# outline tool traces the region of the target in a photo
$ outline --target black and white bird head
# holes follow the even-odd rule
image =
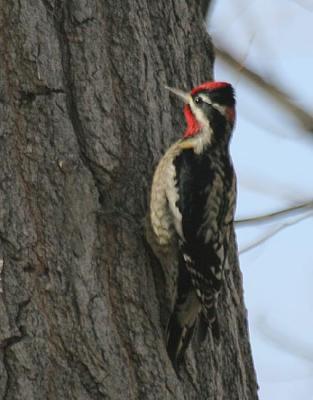
[[[165,87],[183,100],[185,104],[184,111],[187,127],[184,133],[184,139],[188,139],[189,142],[199,143],[199,153],[205,145],[228,145],[235,120],[235,103],[234,89],[229,83],[223,82],[206,82],[196,87],[187,93],[178,89]]]

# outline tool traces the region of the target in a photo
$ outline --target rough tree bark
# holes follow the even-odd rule
[[[1,159],[0,182],[0,347],[0,399],[83,399],[257,399],[257,387],[250,349],[235,242],[232,250],[233,270],[227,281],[220,304],[222,337],[220,348],[210,339],[197,353],[189,349],[185,366],[177,378],[167,356],[164,343],[164,331],[170,308],[167,277],[145,242],[142,222],[147,208],[147,194],[154,166],[166,147],[181,134],[183,127],[181,105],[165,91],[164,84],[188,88],[212,78],[213,48],[202,22],[201,3],[191,1],[81,0],[0,0],[0,149]]]

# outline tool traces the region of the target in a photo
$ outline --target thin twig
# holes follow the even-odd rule
[[[302,212],[306,211],[311,208],[313,208],[313,200],[311,200],[311,201],[294,206],[273,212],[266,214],[258,216],[241,219],[235,221],[236,228],[237,227],[244,227],[252,225],[254,226],[255,225],[268,222],[274,219],[284,216],[284,217],[288,215],[293,214],[296,212]]]
[[[237,70],[240,69],[240,73],[255,84],[282,106],[289,112],[291,112],[297,119],[300,124],[306,131],[310,131],[310,133],[313,133],[313,118],[311,113],[305,110],[294,103],[291,98],[287,93],[272,82],[270,82],[261,76],[251,68],[244,65],[227,49],[220,45],[216,45],[215,50],[216,54],[222,58],[229,66]]]
[[[276,180],[271,177],[258,174],[254,171],[252,176],[250,172],[245,173],[246,169],[241,169],[240,175],[241,187],[251,192],[260,194],[267,197],[273,198],[276,200],[287,201],[291,204],[297,204],[300,198],[307,198],[311,195],[308,187],[293,186],[292,188],[288,184],[281,181]]]
[[[243,54],[242,60],[239,66],[238,77],[237,81],[236,82],[236,86],[239,82],[241,77],[241,71],[244,67],[244,65],[249,55],[249,52],[256,35],[256,31],[252,33],[249,41],[248,44],[247,48],[244,55]]]
[[[299,338],[296,341],[294,337],[290,337],[286,335],[286,331],[278,329],[273,326],[270,326],[265,316],[261,316],[255,323],[258,330],[265,338],[269,340],[278,348],[303,360],[312,364],[313,360],[313,354],[312,347],[300,341]]]
[[[253,249],[262,244],[277,234],[281,231],[306,219],[313,216],[312,212],[295,220],[287,222],[278,226],[256,241],[243,248],[243,249],[239,251],[240,256],[241,255]]]
[[[304,3],[298,0],[292,0],[305,10],[311,12],[313,11],[313,10],[312,6],[311,8],[309,4],[302,4]]]

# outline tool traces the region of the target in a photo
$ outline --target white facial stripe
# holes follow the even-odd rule
[[[216,103],[212,103],[212,107],[214,108],[222,115],[227,119],[228,118],[227,113],[227,107]]]
[[[211,143],[212,134],[212,130],[209,121],[202,110],[195,104],[192,98],[191,99],[189,103],[191,110],[193,114],[201,126],[201,130],[196,136],[189,138],[191,144],[192,142],[192,146],[194,149],[195,153],[200,154],[203,150],[204,146],[210,143]]]
[[[206,103],[210,105],[212,105],[212,102],[210,98],[204,94],[201,94],[197,97],[199,97]]]
[[[227,118],[227,107],[225,106],[223,106],[217,103],[213,103],[209,97],[204,94],[200,94],[199,97],[206,103],[210,105],[214,108],[221,114],[226,118]]]
[[[205,128],[209,127],[209,122],[202,110],[198,107],[196,105],[192,99],[189,104],[191,108],[192,112],[196,118],[198,122],[202,125],[203,128]]]

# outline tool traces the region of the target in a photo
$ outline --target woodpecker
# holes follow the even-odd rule
[[[229,152],[229,144],[235,121],[235,100],[234,91],[230,83],[210,81],[197,86],[188,93],[169,87],[165,87],[172,93],[182,99],[185,104],[183,110],[187,126],[182,139],[173,144],[166,152],[158,164],[154,174],[150,195],[150,206],[149,219],[154,243],[153,248],[157,256],[168,251],[173,254],[178,266],[178,275],[175,295],[176,299],[174,308],[168,324],[167,333],[167,350],[173,365],[177,367],[181,362],[192,337],[197,320],[200,326],[210,327],[214,338],[219,338],[219,329],[216,307],[224,276],[224,270],[228,268],[227,255],[236,202],[236,178]]]

